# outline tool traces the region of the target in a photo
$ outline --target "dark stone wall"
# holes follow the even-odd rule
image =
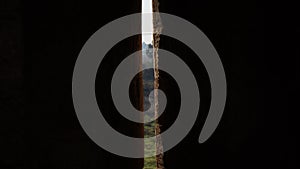
[[[25,150],[24,133],[24,120],[23,122],[25,105],[24,88],[24,65],[23,30],[22,17],[21,12],[22,6],[19,0],[1,0],[0,3],[0,116],[0,168],[22,168],[24,165],[24,160],[23,155]]]
[[[298,112],[293,106],[298,105],[297,93],[299,84],[299,30],[297,5],[281,2],[270,3],[252,0],[220,0],[204,0],[191,2],[170,0],[160,0],[160,11],[183,17],[197,26],[208,36],[218,51],[225,68],[228,84],[228,98],[223,118],[214,135],[205,144],[199,144],[197,141],[206,116],[210,97],[205,69],[190,50],[179,42],[167,37],[161,37],[160,46],[182,57],[192,69],[200,83],[201,104],[199,116],[195,125],[187,137],[173,149],[165,153],[164,159],[165,167],[170,169],[195,168],[299,168],[296,148],[298,143],[296,138],[298,119],[292,116]],[[74,64],[81,48],[88,38],[103,25],[126,14],[140,12],[140,0],[113,1],[55,0],[0,0],[0,146],[0,168],[23,169],[75,169],[122,168],[127,169],[142,168],[143,159],[128,159],[111,154],[100,148],[90,140],[81,127],[74,112],[71,93],[71,83]],[[176,113],[180,100],[174,80],[166,74],[161,73],[160,88],[166,91],[170,103],[165,113],[159,120],[163,130],[167,129],[177,117]],[[117,64],[120,60],[117,55],[127,54],[141,47],[134,44],[141,39],[138,36],[126,40],[115,50],[110,53],[112,63]],[[116,116],[107,115],[107,119],[111,119],[112,125],[129,135],[141,136],[142,126],[137,124],[129,124],[122,119],[114,120]],[[104,99],[108,96],[99,90],[98,99]],[[108,100],[105,108],[110,109],[112,105]],[[98,88],[106,87],[100,82]],[[139,91],[135,91],[132,95],[138,95]]]
[[[291,127],[291,116],[296,114],[292,106],[295,102],[294,90],[299,81],[299,48],[295,45],[299,43],[294,39],[300,35],[295,31],[299,29],[299,24],[294,22],[297,11],[288,3],[271,3],[259,1],[240,1],[236,0],[222,1],[215,0],[185,1],[161,0],[159,8],[161,12],[173,14],[188,20],[204,32],[212,42],[219,54],[224,66],[227,79],[228,91],[226,107],[221,121],[213,136],[202,145],[197,142],[208,111],[210,99],[208,78],[204,67],[191,50],[179,42],[168,37],[162,36],[160,42],[160,47],[171,51],[183,59],[191,68],[199,83],[200,88],[201,102],[199,115],[195,125],[187,137],[173,149],[165,153],[164,158],[165,167],[174,169],[191,168],[286,168],[294,168],[296,160],[293,156],[296,143],[295,128]],[[160,87],[169,94],[168,100],[177,104],[178,92],[171,92],[177,90],[171,78],[160,78]],[[166,111],[169,115],[164,116],[159,120],[163,130],[172,124],[177,116],[178,106],[171,106]]]
[[[73,107],[71,90],[72,84],[72,75],[75,62],[81,48],[89,37],[102,26],[115,19],[128,14],[139,12],[141,7],[140,1],[87,1],[77,0],[55,1],[51,0],[39,1],[0,0],[0,103],[1,120],[0,141],[1,149],[0,168],[26,168],[34,169],[47,168],[51,169],[102,168],[142,168],[144,159],[128,159],[111,154],[102,149],[90,140],[81,127],[78,121]],[[119,51],[130,50],[134,51],[141,48],[139,42],[141,37],[137,36],[127,41],[120,47]],[[142,125],[126,128],[126,123],[118,121],[111,121],[116,125],[130,134],[141,135],[143,130]],[[140,91],[134,90],[134,104],[141,107]],[[134,83],[137,89],[140,90],[140,82],[138,78]],[[100,97],[107,98],[107,94],[99,93]],[[111,110],[114,105],[107,105]],[[105,87],[101,82],[99,88]],[[112,63],[118,62],[115,58]],[[123,53],[118,53],[117,58]]]

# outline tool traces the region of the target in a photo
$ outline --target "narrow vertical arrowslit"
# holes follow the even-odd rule
[[[142,62],[143,68],[148,67],[153,67],[153,25],[152,10],[152,0],[142,0],[142,13],[147,15],[142,15]],[[154,97],[149,96],[150,92],[154,89],[154,74],[153,69],[147,69],[143,71],[143,76],[144,98],[144,111],[150,108],[152,102],[153,104]],[[145,140],[144,147],[145,158],[144,161],[144,169],[156,169],[157,163],[155,155],[154,157],[148,157],[156,153],[156,141],[149,141]],[[155,136],[155,121],[147,123],[144,124],[144,138]],[[151,115],[145,114],[143,119],[152,118]],[[148,110],[154,112],[154,108],[153,110]]]
[[[142,15],[142,52],[143,50],[142,58],[142,62],[143,68],[147,67],[151,67],[153,69],[145,69],[143,72],[144,99],[144,110],[150,109],[149,111],[153,112],[151,116],[157,116],[158,108],[158,92],[153,89],[158,89],[158,53],[157,55],[159,40],[159,36],[161,31],[161,27],[159,15],[152,12],[158,12],[158,0],[142,0],[142,13],[147,15]],[[159,151],[162,152],[162,140],[158,139],[154,141],[145,141],[145,145],[144,150],[146,158],[144,160],[144,169],[163,169],[163,153],[156,156],[149,157]],[[152,121],[144,124],[144,136],[145,138],[154,136],[160,134],[160,129],[157,120]],[[146,114],[145,113],[144,119],[153,118]],[[153,95],[149,95],[151,91],[154,91]],[[151,104],[155,104],[152,108]]]

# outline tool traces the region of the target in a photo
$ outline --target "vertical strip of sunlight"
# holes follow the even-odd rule
[[[153,40],[153,19],[152,15],[143,15],[142,18],[142,41],[146,43],[147,44],[151,44]],[[152,0],[142,0],[142,13],[153,13],[152,6]]]
[[[142,63],[143,69],[147,64],[147,66],[151,65],[152,68],[153,66],[153,17],[152,0],[142,0],[142,14],[148,13],[148,15],[142,15]],[[149,94],[150,91],[154,90],[154,77],[153,70],[145,70],[143,72],[144,100],[144,109],[146,110],[150,107],[148,99]],[[144,137],[151,137],[155,136],[155,121],[152,122],[144,124]],[[152,156],[154,157],[150,157],[144,158],[144,169],[156,169],[157,165],[156,156]],[[144,151],[145,156],[148,156],[150,154],[155,154],[156,150],[156,142],[146,142],[145,140]],[[149,118],[151,118],[146,116],[145,114],[144,119]],[[152,102],[154,98],[149,98]],[[154,110],[149,110],[154,112],[156,110],[152,109]]]

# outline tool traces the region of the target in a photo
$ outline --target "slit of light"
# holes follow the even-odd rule
[[[148,68],[149,66],[153,68],[154,61],[153,60],[153,16],[151,15],[143,15],[142,18],[142,64],[143,68],[147,66]],[[150,107],[150,103],[148,99],[152,100],[152,102],[154,98],[148,98],[149,95],[152,90],[154,90],[154,73],[153,69],[151,70],[147,70],[143,71],[143,78],[144,94],[143,92],[144,98],[144,109],[146,110]],[[155,121],[147,123],[144,123],[144,137],[150,137],[155,136],[155,127],[156,123]],[[156,156],[151,156],[153,157],[146,157],[144,160],[144,169],[156,169],[157,165]],[[144,145],[144,150],[145,156],[149,156],[149,154],[155,154],[156,150],[156,142],[145,142]],[[142,0],[142,13],[153,13],[152,4],[152,0]],[[152,118],[145,115],[144,118]],[[154,110],[149,110],[154,112],[156,110],[152,109]]]

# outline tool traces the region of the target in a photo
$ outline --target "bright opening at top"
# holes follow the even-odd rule
[[[143,33],[142,37],[142,41],[146,43],[147,44],[152,44],[153,38],[153,19],[152,15],[143,15],[142,20],[142,33]],[[153,13],[152,6],[152,0],[142,0],[142,13]]]

